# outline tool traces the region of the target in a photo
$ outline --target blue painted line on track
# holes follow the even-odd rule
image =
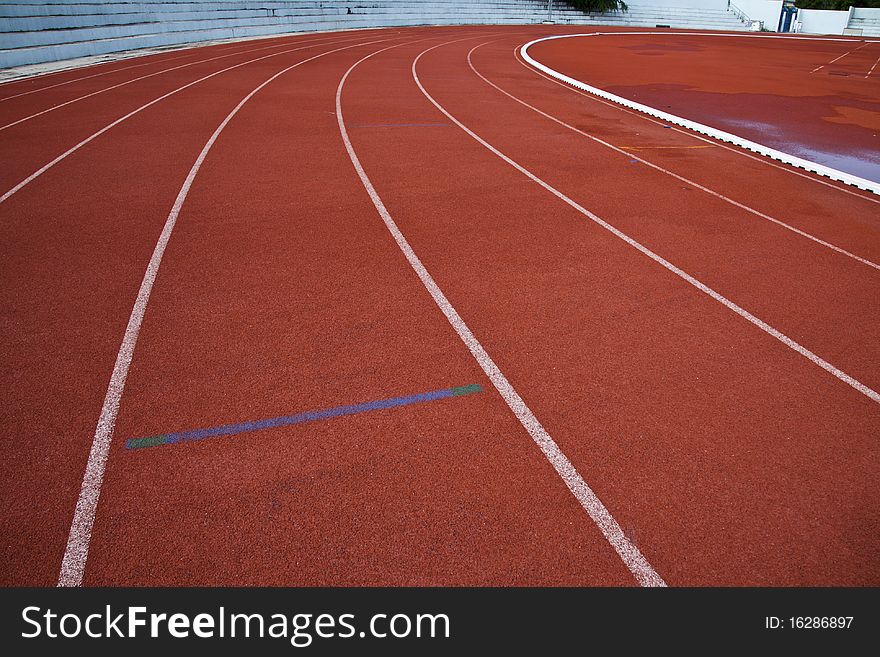
[[[334,407],[255,421],[250,421],[207,428],[129,439],[125,443],[126,449],[138,449],[201,440],[305,423],[409,405],[471,394],[482,391],[482,387],[477,384],[466,385],[405,396]]]
[[[357,124],[349,125],[350,128],[378,128],[401,127],[450,127],[451,123],[387,123],[383,124]]]

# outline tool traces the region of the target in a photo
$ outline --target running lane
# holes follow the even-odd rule
[[[0,103],[26,95],[31,95],[86,80],[90,80],[123,71],[136,71],[150,67],[160,67],[203,57],[205,52],[211,52],[215,54],[228,53],[250,48],[254,45],[273,43],[284,43],[301,39],[308,39],[314,36],[323,36],[327,33],[303,33],[297,34],[209,45],[197,43],[163,52],[125,57],[121,59],[101,62],[37,74],[0,83]]]
[[[362,131],[351,138],[387,207],[448,296],[549,431],[661,575],[672,584],[876,584],[878,504],[876,436],[880,430],[878,405],[593,223],[480,145],[426,100],[395,53],[369,62],[352,82],[351,93],[364,107],[350,121],[395,124],[442,124],[431,129]],[[752,310],[833,356],[873,383],[876,379],[876,271],[707,196],[708,200],[656,173],[622,169],[631,163],[505,98],[471,72],[465,57],[473,44],[460,43],[430,51],[418,63],[421,82],[451,113],[497,147],[611,222],[616,222],[695,275],[709,277],[737,299],[761,304]],[[600,119],[572,93],[583,123],[602,130]],[[628,115],[618,117],[610,130],[631,140]],[[516,71],[511,39],[499,50]],[[865,201],[822,186],[846,203]],[[806,179],[791,176],[788,189],[807,185]],[[830,303],[847,313],[844,319],[825,307]]]
[[[378,54],[353,70],[341,100],[354,148],[392,215],[460,315],[649,562],[669,584],[877,584],[877,405],[608,233],[477,143],[430,103],[412,80],[411,62],[426,47],[471,35],[481,36],[430,51],[418,63],[422,84],[453,114],[549,182],[641,239],[858,378],[878,387],[874,330],[876,269],[700,190],[643,164],[649,160],[874,263],[879,257],[875,200],[793,173],[594,101],[542,78],[513,59],[514,46],[559,28],[405,29],[407,39],[432,38]],[[352,35],[351,43],[394,39],[334,53],[293,69],[255,95],[219,136],[185,201],[156,282],[122,400],[86,569],[85,584],[635,584],[633,578],[463,346],[385,229],[343,148],[333,104],[342,73],[364,55],[402,40],[388,31]],[[0,205],[4,242],[2,349],[6,353],[3,488],[3,583],[55,584],[88,451],[126,321],[162,224],[204,141],[243,97],[277,71],[342,44],[280,55],[218,75],[150,107],[88,144]],[[255,420],[475,383],[483,392],[319,422],[176,445],[126,451],[125,439]],[[642,158],[634,162],[518,104],[477,76],[466,60],[473,45],[500,38],[473,53],[476,70],[531,103]],[[141,82],[101,95],[135,106]],[[65,125],[93,119],[79,111],[65,114]],[[21,142],[39,148],[48,128]],[[64,149],[91,132],[70,133]]]
[[[7,392],[2,417],[4,448],[2,494],[7,509],[2,518],[3,583],[53,585],[56,580],[92,437],[123,332],[153,247],[179,189],[202,146],[219,123],[243,96],[278,70],[327,50],[344,47],[340,44],[285,54],[229,71],[162,101],[99,137],[0,204],[2,309],[0,344],[5,357],[2,385]],[[33,131],[26,140],[38,145],[42,134]],[[359,35],[354,44],[382,37]],[[108,108],[111,117],[121,112]]]
[[[319,44],[353,38],[347,33],[336,33],[303,37],[241,43],[234,48],[209,47],[195,50],[180,56],[132,68],[122,67],[117,71],[109,71],[101,73],[92,73],[90,68],[82,69],[79,78],[72,78],[69,84],[48,85],[44,91],[22,94],[11,94],[0,101],[0,131],[6,126],[44,112],[55,111],[91,97],[101,96],[104,103],[113,102],[108,94],[119,89],[122,94],[128,93],[126,87],[154,77],[179,73],[185,74],[187,69],[202,63],[217,62],[235,63],[242,60],[236,56],[254,53],[266,54],[289,48],[293,45]]]
[[[261,50],[198,64],[143,80],[106,93],[90,97],[9,127],[0,132],[0,156],[6,163],[0,174],[1,195],[44,165],[97,132],[132,113],[136,114],[149,109],[154,101],[162,103],[165,96],[171,97],[218,77],[232,74],[246,66],[274,67],[279,58],[291,52],[320,47],[322,43],[335,43],[356,42],[360,37],[341,35],[336,38],[301,44],[292,44],[279,50]]]
[[[148,308],[118,420],[86,571],[85,584],[437,585],[442,584],[635,584],[635,580],[500,398],[423,287],[378,217],[343,149],[333,105],[338,82],[353,63],[380,45],[329,56],[285,74],[254,97],[220,135],[185,201]],[[256,419],[475,383],[484,391],[458,398],[236,436],[137,450],[125,450],[124,439]],[[375,113],[359,92],[373,84],[367,72],[344,105],[352,133],[378,134],[449,129],[419,125],[419,116],[399,127],[396,113]],[[381,66],[406,64],[425,43],[390,49]],[[426,42],[492,33],[487,30],[441,31]],[[373,89],[381,95],[386,74]]]
[[[483,49],[499,50],[494,69],[474,68],[480,74],[514,100],[544,114],[581,132],[584,139],[598,138],[595,130],[600,129],[607,145],[618,149],[617,155],[631,154],[632,165],[640,164],[680,176],[679,181],[695,190],[701,186],[714,193],[773,219],[784,216],[790,229],[803,231],[815,238],[831,243],[855,255],[877,262],[877,223],[873,218],[880,203],[880,197],[793,168],[733,146],[714,141],[596,97],[544,76],[517,58],[518,67],[509,60],[505,45],[488,44],[472,54],[472,64],[487,61]],[[796,194],[779,194],[778,189],[796,188]],[[515,82],[515,87],[506,84],[507,80]],[[609,148],[609,157],[616,152]]]
[[[585,106],[600,111],[597,117],[573,116],[584,107],[580,97],[569,93],[554,104],[529,92],[524,100],[553,117],[563,116],[566,123],[618,147],[617,151],[558,123],[494,89],[489,82],[516,95],[521,85],[503,76],[510,72],[520,76],[506,43],[478,49],[472,54],[473,78],[456,86],[482,105],[452,106],[449,110],[508,155],[624,231],[870,387],[880,390],[880,350],[872,337],[880,328],[880,298],[875,294],[880,274],[880,227],[876,220],[877,205],[823,186],[811,186],[800,178],[789,179],[790,194],[797,196],[805,189],[821,193],[812,197],[824,203],[816,213],[837,221],[814,235],[833,246],[852,247],[865,262],[843,254],[743,208],[763,209],[762,203],[753,204],[751,189],[764,180],[734,166],[758,164],[717,148],[687,149],[695,162],[720,157],[728,162],[727,175],[739,184],[725,186],[726,200],[696,187],[698,183],[713,188],[695,167],[674,167],[684,178],[677,178],[633,158],[653,160],[658,149],[651,146],[676,144],[658,140],[648,131],[670,133],[655,124],[639,124],[621,112],[596,104]],[[766,215],[795,229],[814,230],[802,224],[802,215],[778,204]],[[505,122],[485,122],[487,107],[481,103],[494,103],[493,111],[506,116]],[[627,122],[612,121],[608,130],[602,127],[605,115]],[[523,125],[512,141],[508,125]],[[849,204],[851,214],[841,214],[841,200]],[[557,166],[562,155],[565,167]]]
[[[48,89],[52,89],[86,79],[103,76],[118,71],[133,70],[174,61],[180,61],[195,55],[195,51],[185,50],[174,53],[160,53],[115,61],[68,69],[48,72],[42,74],[10,80],[0,84],[0,102],[4,102],[10,99],[41,92]]]

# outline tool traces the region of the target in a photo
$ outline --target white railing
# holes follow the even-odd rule
[[[527,43],[520,48],[521,57],[530,65],[553,78],[590,94],[659,119],[668,124],[674,124],[721,141],[733,144],[776,160],[856,187],[880,195],[880,182],[866,179],[814,162],[788,154],[730,133],[621,97],[568,76],[537,61],[528,52],[529,48],[540,42],[568,38],[588,38],[600,36],[610,36],[614,34],[589,33],[557,35],[536,39]],[[789,37],[773,35],[718,35],[710,33],[681,32],[677,34],[693,36],[784,39]],[[804,40],[810,37],[799,37]]]
[[[728,0],[728,10],[733,13],[744,23],[751,23],[751,19],[746,15],[744,11],[740,9],[734,4]]]
[[[763,28],[763,21],[760,21],[752,19],[741,9],[732,2],[728,0],[728,10],[731,12],[745,24],[749,25],[752,31],[761,31]]]

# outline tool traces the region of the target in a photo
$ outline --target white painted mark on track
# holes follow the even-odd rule
[[[880,64],[880,57],[878,57],[878,58],[871,67],[867,74],[866,73],[865,78],[869,78],[872,75],[878,64]]]
[[[858,47],[848,51],[841,55],[828,62],[817,67],[810,71],[810,73],[814,73],[842,59],[848,55],[861,49],[867,46],[871,42],[868,42]]]
[[[79,587],[83,579],[100,492],[121,399],[143,318],[163,256],[181,209],[195,178],[210,150],[225,127],[246,103],[263,88],[283,74],[306,63],[330,54],[387,40],[381,39],[354,44],[321,53],[282,69],[267,79],[243,98],[218,126],[201,151],[186,178],[167,218],[148,265],[124,334],[111,377],[88,458],[60,570],[58,587]]]
[[[412,75],[418,87],[429,101],[443,114],[477,142],[518,171],[586,217],[642,253],[666,269],[781,342],[794,351],[850,386],[876,403],[880,403],[880,394],[866,385],[834,366],[781,332],[741,307],[602,219],[503,153],[483,139],[460,121],[447,110],[424,88],[417,74],[417,65],[420,58],[431,49],[420,54],[414,61],[412,67]]]
[[[345,83],[353,70],[364,61],[388,49],[386,48],[370,54],[353,64],[340,81],[336,95],[336,112],[340,131],[346,150],[361,181],[380,216],[409,263],[435,302],[516,417],[538,446],[572,493],[641,585],[646,586],[666,586],[664,582],[637,547],[629,540],[613,517],[545,429],[498,367],[449,301],[416,254],[391,216],[366,173],[351,143],[343,116],[341,98]]]
[[[732,143],[742,148],[776,160],[847,184],[880,195],[880,183],[847,173],[819,163],[795,156],[704,124],[699,123],[611,93],[566,75],[539,62],[529,55],[528,49],[538,43],[551,40],[579,37],[642,35],[679,35],[704,37],[753,38],[783,38],[776,35],[748,35],[690,32],[681,33],[677,32],[662,33],[654,32],[623,32],[609,33],[596,32],[587,33],[556,35],[533,40],[520,48],[521,56],[532,66],[550,76],[589,93],[645,114],[659,118],[667,123],[677,125],[724,142]],[[812,40],[817,40],[812,37],[791,37],[791,39]]]

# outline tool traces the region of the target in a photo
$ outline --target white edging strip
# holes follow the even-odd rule
[[[696,288],[765,332],[870,399],[874,402],[880,404],[880,394],[876,391],[834,366],[800,344],[700,281],[587,209],[494,147],[462,123],[432,97],[422,85],[416,73],[416,64],[424,52],[413,63],[412,73],[418,87],[430,102],[450,120],[481,145],[511,166],[580,213]]]
[[[702,136],[673,125],[670,129],[680,134],[686,135],[694,139],[773,168],[834,190],[874,204],[880,204],[880,198],[870,194],[866,195],[857,189],[839,185],[834,182],[785,165],[737,147]],[[665,125],[660,121],[655,118],[608,101],[574,87],[547,75],[528,64],[522,59],[518,47],[514,49],[514,57],[519,64],[534,74],[567,90],[590,100],[658,125]]]
[[[353,64],[340,81],[336,95],[336,113],[340,131],[346,150],[363,185],[380,216],[409,263],[437,305],[517,418],[553,466],[568,488],[588,514],[637,580],[643,586],[665,587],[665,583],[634,544],[626,537],[619,525],[541,424],[495,363],[435,282],[394,221],[363,168],[350,140],[342,113],[341,96],[344,85],[350,74],[361,63],[389,48],[372,53]],[[418,56],[441,45],[430,48]]]
[[[846,250],[751,207],[735,200],[641,157],[625,150],[587,132],[569,124],[556,117],[541,110],[505,90],[493,82],[477,70],[473,63],[472,54],[481,47],[491,42],[476,45],[468,54],[467,59],[468,65],[474,73],[486,83],[509,98],[542,116],[568,129],[633,160],[637,161],[650,168],[670,176],[723,201],[812,241],[870,267],[880,270],[880,265]]]
[[[283,74],[312,60],[337,52],[386,40],[380,39],[351,45],[324,52],[289,66],[271,76],[243,98],[218,126],[201,151],[184,182],[169,214],[153,252],[143,279],[119,350],[94,436],[72,522],[58,580],[58,587],[77,587],[82,583],[98,501],[115,424],[129,368],[147,305],[164,253],[182,206],[206,156],[225,127],[244,105],[264,87]]]
[[[0,103],[17,98],[66,85],[84,80],[103,76],[114,73],[155,64],[156,62],[150,61],[101,72],[60,82],[35,89],[7,96],[0,97]],[[170,61],[175,61],[187,57],[190,53],[186,53],[177,57],[164,59],[159,63],[164,63]]]
[[[524,60],[537,69],[552,77],[576,88],[621,105],[721,141],[733,144],[776,160],[876,194],[880,194],[880,183],[861,178],[808,160],[803,159],[700,123],[695,122],[613,94],[565,75],[539,62],[529,55],[528,49],[536,43],[563,38],[634,34],[645,35],[661,34],[665,35],[712,36],[720,37],[731,36],[742,38],[798,38],[807,40],[807,37],[781,37],[750,35],[731,35],[704,33],[650,32],[628,33],[630,32],[606,33],[593,33],[550,36],[534,40],[521,47],[520,53]]]

